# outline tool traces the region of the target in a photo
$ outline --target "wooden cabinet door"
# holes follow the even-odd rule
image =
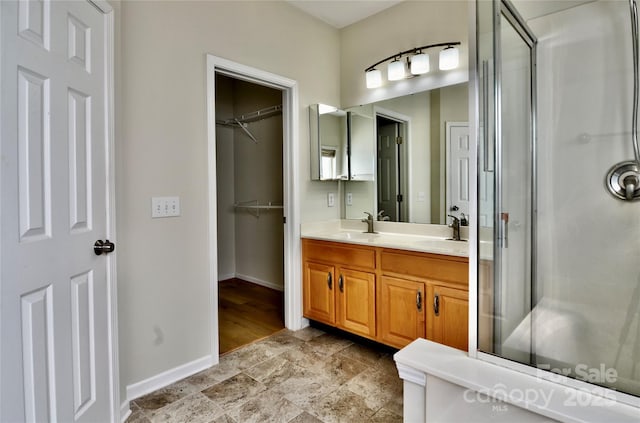
[[[429,310],[430,308],[427,327],[427,339],[462,350],[468,351],[468,292],[465,290],[446,287],[433,284],[428,284],[428,298],[430,299]]]
[[[380,278],[380,296],[378,312],[379,320],[379,339],[384,343],[398,348],[402,348],[417,338],[425,336],[425,283],[385,276]]]
[[[306,261],[304,262],[303,287],[303,315],[308,318],[332,325],[335,324],[335,302],[334,298],[335,280],[335,271],[334,266]]]
[[[343,268],[338,268],[338,280],[336,288],[336,301],[337,311],[336,322],[338,327],[368,338],[375,338],[376,332],[376,313],[375,290],[375,274],[366,272]]]

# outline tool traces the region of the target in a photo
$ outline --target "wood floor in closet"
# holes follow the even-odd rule
[[[239,279],[235,278],[219,282],[219,310],[218,308],[220,354],[231,351],[245,345],[268,336],[284,328],[284,299],[283,292],[268,288]]]

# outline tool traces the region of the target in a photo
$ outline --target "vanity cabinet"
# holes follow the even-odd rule
[[[468,290],[452,288],[434,283],[429,283],[427,289],[427,297],[433,302],[429,308],[430,319],[428,319],[427,334],[427,339],[462,350],[468,351]]]
[[[408,251],[308,239],[302,239],[303,265],[303,316],[397,348],[402,348],[418,338],[424,338],[467,351],[468,323],[468,258]]]
[[[369,248],[353,246],[330,242],[303,240],[303,316],[371,339],[375,339],[376,326],[375,298],[376,294],[375,251]]]
[[[379,340],[383,343],[397,348],[401,348],[418,338],[425,338],[425,309],[424,305],[425,285],[426,283],[382,275],[380,279],[379,303],[378,314]]]
[[[425,253],[393,250],[382,250],[380,266],[383,280],[392,277],[395,285],[403,284],[407,289],[405,304],[407,310],[412,309],[411,314],[423,319],[424,325],[420,328],[423,332],[414,337],[411,331],[414,323],[406,315],[403,319],[406,325],[403,329],[408,336],[402,337],[393,337],[393,346],[403,347],[418,337],[425,337],[430,340],[463,350],[468,350],[468,258]],[[399,292],[396,288],[394,296],[399,296]],[[389,292],[386,296],[393,296],[393,292]],[[409,287],[413,288],[411,295]],[[424,295],[420,298],[420,291]]]
[[[335,325],[335,313],[333,283],[335,276],[335,266],[310,261],[305,261],[303,272],[303,290],[304,294],[303,303],[304,313],[305,317],[332,325]]]

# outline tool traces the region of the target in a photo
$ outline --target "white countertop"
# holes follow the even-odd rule
[[[301,237],[305,238],[372,246],[455,256],[464,257],[469,257],[469,244],[466,240],[468,233],[468,227],[461,227],[461,236],[465,241],[451,241],[452,229],[445,225],[415,224],[376,221],[374,225],[375,234],[365,233],[367,225],[359,220],[330,220],[321,222],[305,223],[301,225]]]

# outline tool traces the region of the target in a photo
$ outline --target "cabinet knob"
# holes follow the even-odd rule
[[[340,292],[344,293],[344,286],[343,277],[341,274],[339,277],[339,286]]]
[[[332,276],[331,272],[328,273],[327,282],[329,290],[333,289],[332,288]]]
[[[439,316],[439,295],[435,293],[433,307],[435,316]]]
[[[416,298],[416,302],[417,310],[420,311],[421,311],[422,307],[422,295],[421,291],[417,291]]]

